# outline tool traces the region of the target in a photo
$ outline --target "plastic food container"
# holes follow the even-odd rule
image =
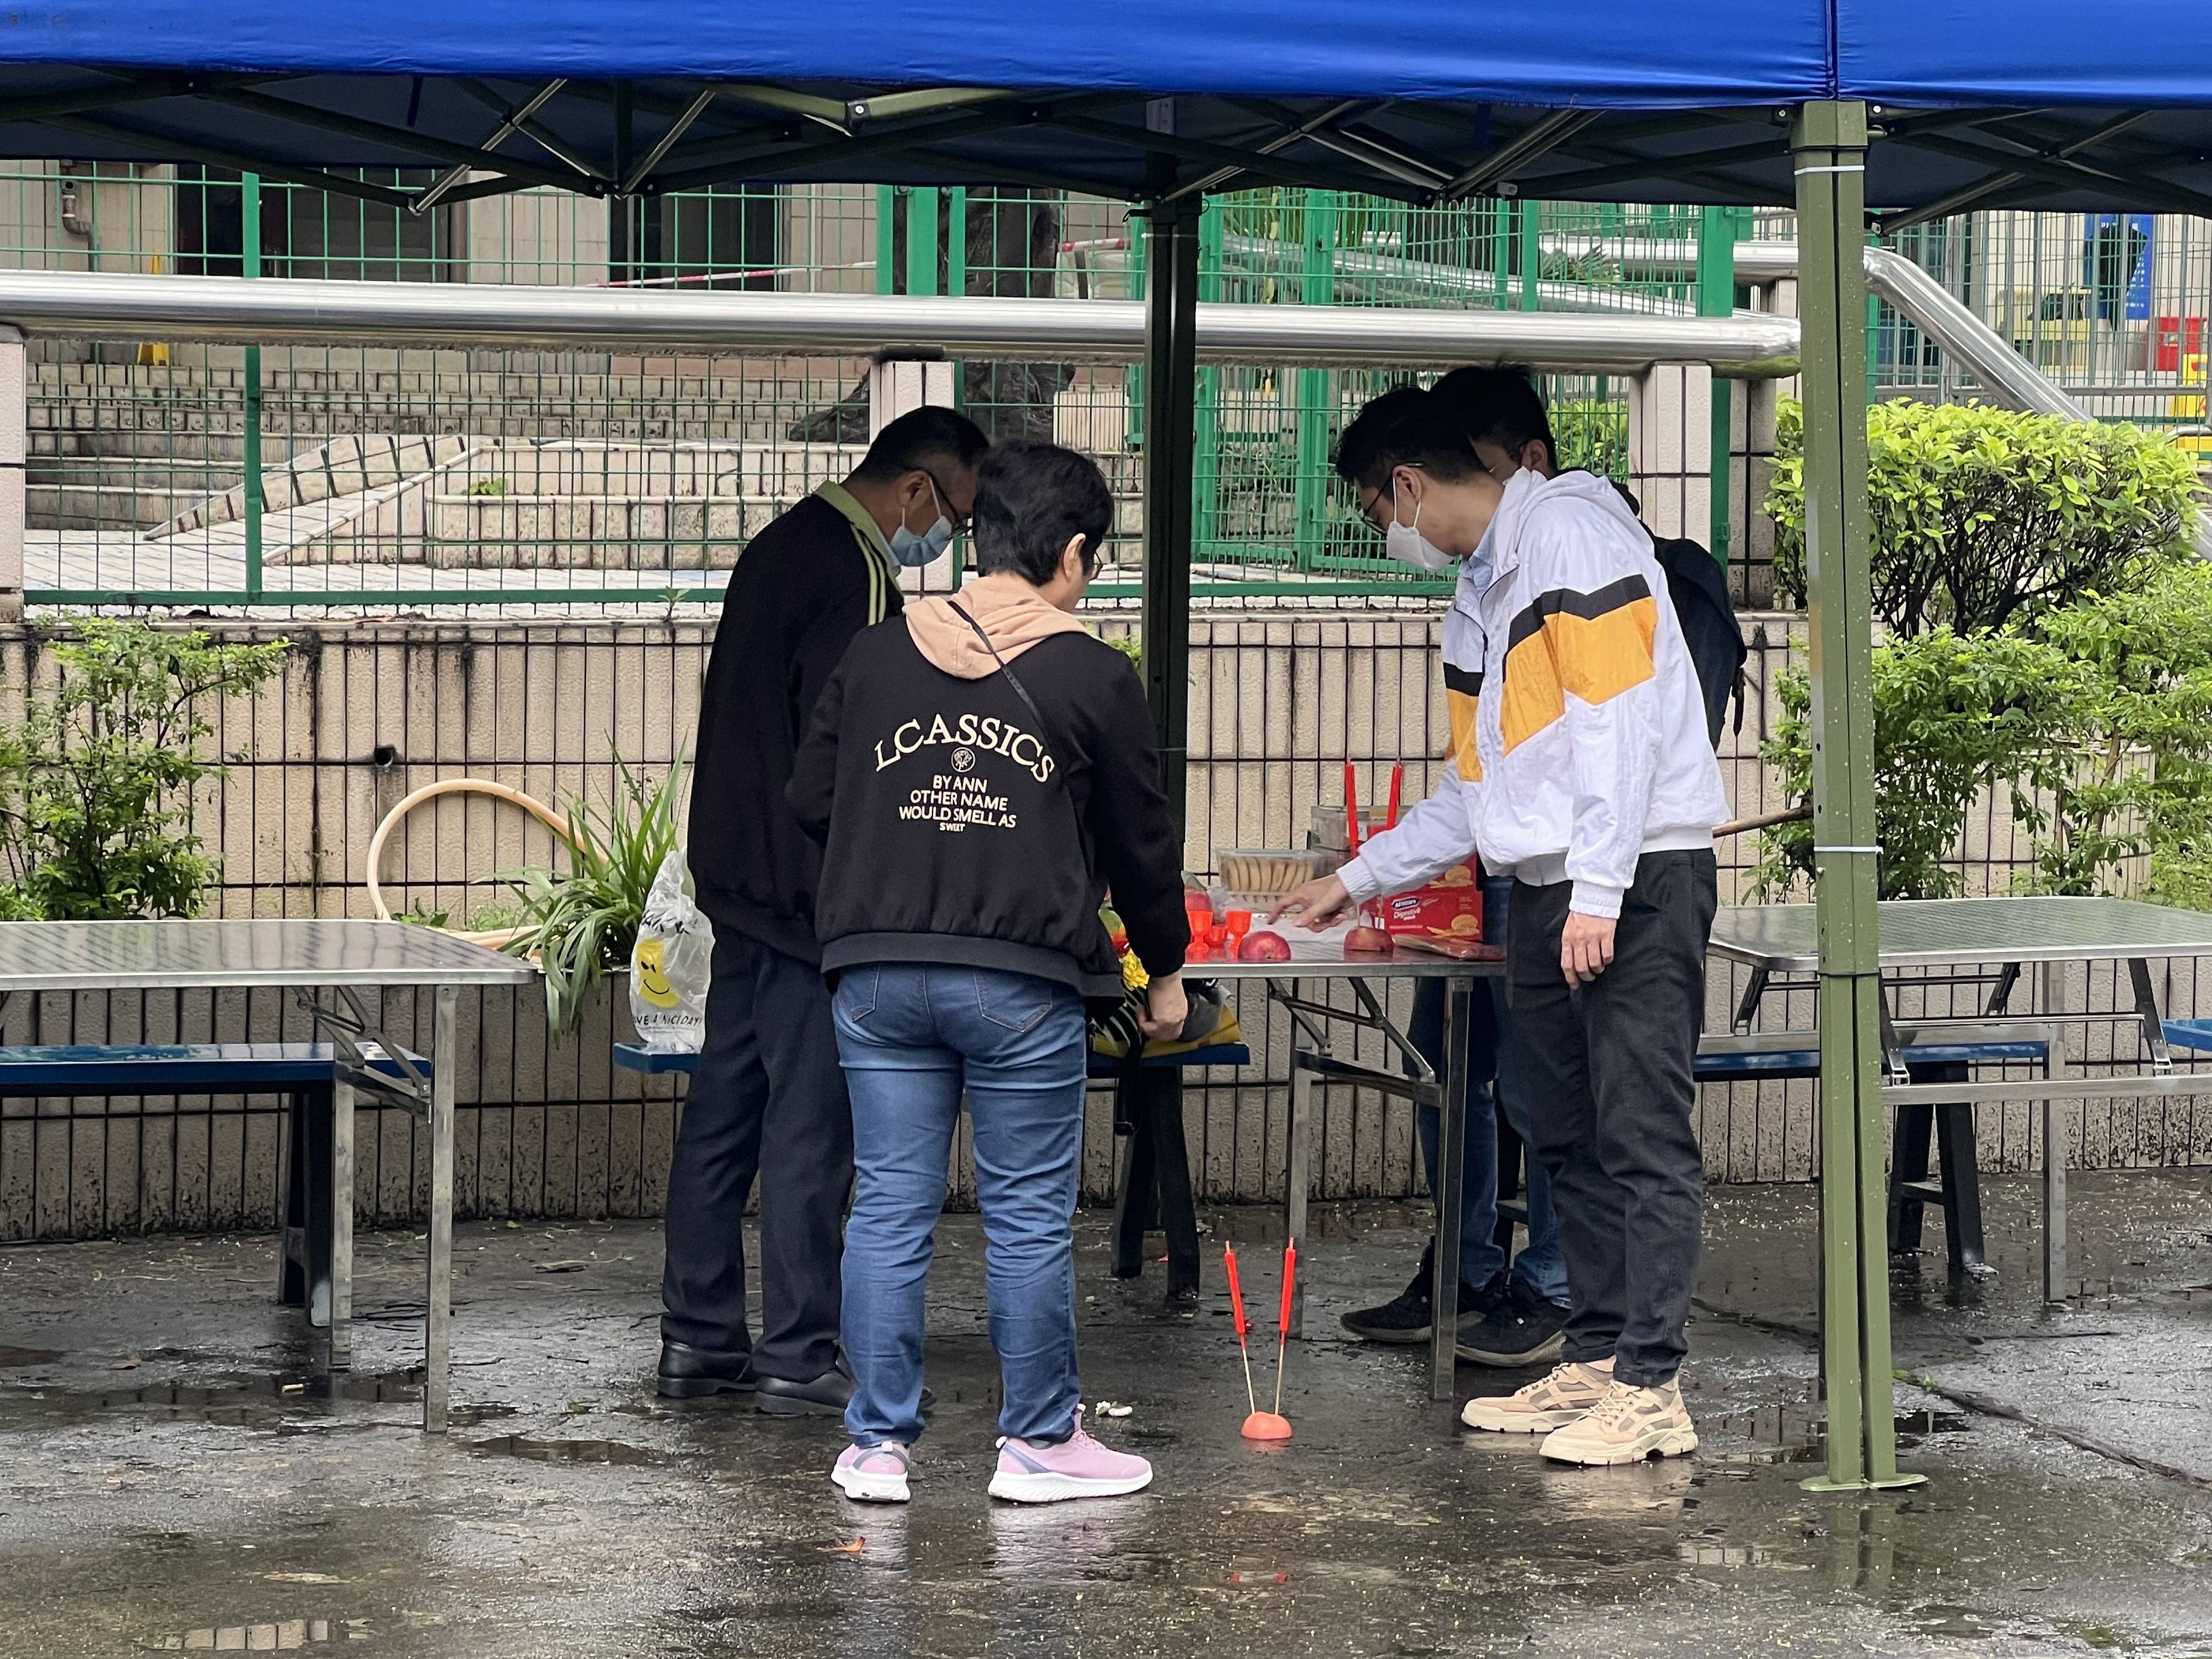
[[[1316,805],[1311,810],[1310,838],[1315,848],[1348,851],[1345,809],[1341,804],[1333,805]],[[1387,806],[1361,808],[1362,843],[1388,825],[1389,812]]]
[[[1216,848],[1216,866],[1222,887],[1230,896],[1279,896],[1334,871],[1344,861],[1340,850],[1325,848],[1285,849]]]

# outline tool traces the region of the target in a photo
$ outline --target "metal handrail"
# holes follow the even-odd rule
[[[125,336],[219,343],[802,352],[821,356],[982,356],[1134,362],[1144,356],[1146,307],[1136,301],[636,290],[512,285],[247,279],[0,270],[0,319],[33,337]],[[1794,318],[1746,314],[1728,318],[1200,303],[1197,308],[1197,356],[1206,363],[1416,368],[1473,362],[1513,362],[1557,371],[1634,374],[1657,362],[1704,362],[1725,377],[1774,378],[1797,372],[1800,331]]]

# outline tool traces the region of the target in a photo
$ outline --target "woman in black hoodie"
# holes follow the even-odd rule
[[[1008,443],[986,453],[973,521],[978,580],[858,635],[828,684],[798,757],[787,796],[803,824],[826,844],[816,916],[854,1115],[857,1187],[846,1237],[842,1337],[856,1384],[846,1421],[853,1439],[832,1477],[854,1499],[905,1501],[911,1443],[920,1432],[924,1287],[963,1092],[969,1097],[985,1232],[991,1334],[1001,1362],[1004,1405],[993,1496],[1031,1503],[1135,1492],[1152,1479],[1148,1463],[1103,1448],[1082,1431],[1071,1246],[1086,1071],[1085,1002],[1118,998],[1122,975],[1097,909],[1109,884],[1133,951],[1150,975],[1148,1034],[1179,1031],[1187,1012],[1179,975],[1188,942],[1177,836],[1164,793],[1142,686],[1124,658],[1084,631],[1073,615],[1096,568],[1114,507],[1103,477],[1089,459],[1049,445]]]

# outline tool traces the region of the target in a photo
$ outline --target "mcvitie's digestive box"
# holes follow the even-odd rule
[[[1471,859],[1446,871],[1426,886],[1379,901],[1380,925],[1391,934],[1472,943],[1482,939],[1482,902],[1475,859]]]

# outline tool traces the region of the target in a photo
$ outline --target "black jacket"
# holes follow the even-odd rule
[[[821,849],[799,828],[784,799],[797,746],[821,690],[856,632],[900,610],[902,600],[886,562],[864,549],[850,519],[821,495],[811,495],[775,520],[749,544],[732,570],[705,679],[695,754],[687,853],[701,907],[718,929],[731,929],[811,963],[820,959],[811,926]]]
[[[1085,634],[1060,634],[1036,644],[1011,664],[1043,717],[1044,730],[1001,672],[971,681],[942,672],[920,653],[902,622],[892,621],[858,635],[830,681],[799,756],[788,794],[799,820],[827,843],[815,921],[825,969],[883,961],[954,963],[1022,972],[1065,983],[1093,999],[1121,994],[1119,963],[1097,910],[1109,885],[1134,951],[1154,975],[1180,969],[1188,943],[1178,838],[1162,787],[1152,722],[1139,680],[1123,656]]]

